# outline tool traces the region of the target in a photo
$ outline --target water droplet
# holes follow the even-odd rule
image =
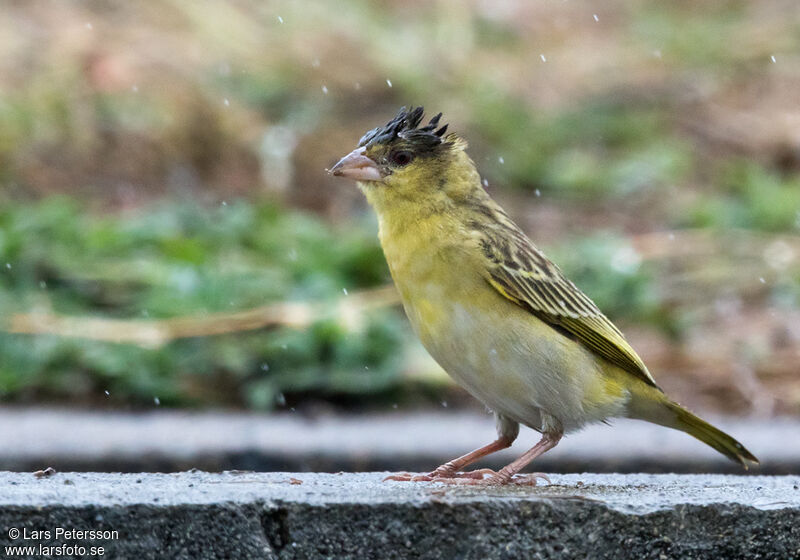
[[[370,367],[369,369],[369,366],[364,366],[364,369],[368,371],[369,371]]]
[[[540,189],[536,188],[534,192],[536,197],[540,197],[541,196],[541,192]]]
[[[498,157],[498,160],[500,164],[504,164],[505,162],[504,158],[505,157],[502,156]]]
[[[343,290],[344,295],[348,295],[348,290],[346,288],[342,288],[342,292]]]
[[[12,267],[11,263],[7,262],[5,266],[6,266],[7,269],[11,269]]]
[[[482,183],[485,188],[488,188],[489,184],[488,180],[483,178]]]
[[[282,24],[284,23],[284,21],[282,17],[283,16],[278,15],[277,18],[278,22]]]
[[[328,90],[327,86],[323,85],[321,88],[321,89],[324,94],[328,94]]]
[[[775,55],[771,55],[771,57],[770,58],[772,63],[776,63],[776,59]]]
[[[104,392],[106,396],[110,396],[110,391],[106,390]]]
[[[230,106],[230,102],[228,98],[224,98],[224,102],[223,100],[225,106]]]
[[[449,407],[448,406],[448,405],[447,401],[443,400],[442,402],[441,400],[441,406],[445,408]]]
[[[393,87],[393,85],[390,79],[386,79],[386,82],[389,88]]]
[[[599,22],[599,18],[597,14],[593,14],[593,18],[595,22]]]
[[[227,203],[224,199],[221,203],[222,206],[227,206]]]
[[[546,62],[547,60],[544,54],[540,54],[540,59],[541,57],[542,62]]]
[[[765,284],[766,282],[765,278],[764,277],[760,277],[759,279],[760,283]]]
[[[154,402],[156,406],[160,406],[161,403],[159,398],[158,397],[154,397]]]
[[[261,366],[261,370],[267,372],[271,369],[270,368],[269,364],[265,363],[264,362]]]

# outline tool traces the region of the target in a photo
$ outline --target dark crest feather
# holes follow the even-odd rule
[[[430,150],[443,143],[442,137],[447,129],[447,124],[436,130],[443,113],[436,114],[426,126],[418,127],[423,120],[424,110],[421,106],[408,110],[403,106],[396,116],[385,125],[374,129],[366,133],[359,142],[359,147],[368,146],[376,144],[388,144],[398,138],[402,138],[420,146],[421,148]]]

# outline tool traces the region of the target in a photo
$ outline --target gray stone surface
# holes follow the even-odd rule
[[[262,471],[300,471],[429,470],[443,462],[491,441],[495,436],[493,419],[487,414],[442,409],[441,413],[413,412],[345,416],[321,415],[312,418],[295,413],[268,414],[155,410],[151,412],[134,413],[0,407],[0,470],[34,470],[50,465],[59,470],[113,471],[177,471],[197,467],[205,470],[246,469]],[[536,469],[548,472],[712,472],[743,473],[739,466],[685,434],[643,422],[618,420],[612,426],[598,425],[568,436],[556,448],[538,460]],[[763,463],[750,472],[765,474],[800,474],[799,420],[710,419],[744,443]],[[480,464],[496,468],[505,465],[535,443],[539,434],[524,428],[514,446],[489,458]]]
[[[697,475],[553,475],[552,484],[529,487],[477,488],[428,483],[381,482],[385,473],[339,474],[283,473],[189,473],[167,474],[59,473],[39,480],[29,473],[0,473],[0,547],[23,544],[40,545],[105,546],[104,558],[613,558],[800,558],[800,477]],[[117,538],[89,540],[10,538],[11,531],[54,531],[58,528],[118,531]]]

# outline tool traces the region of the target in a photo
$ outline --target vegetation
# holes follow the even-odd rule
[[[775,3],[724,2],[709,6],[644,2],[534,4],[514,1],[499,10],[486,3],[245,2],[200,4],[160,1],[147,4],[63,3],[42,9],[35,3],[13,4],[0,26],[0,252],[0,399],[5,402],[65,401],[192,405],[210,403],[268,409],[314,399],[356,399],[367,393],[396,401],[418,389],[437,401],[451,390],[422,355],[397,306],[367,310],[355,321],[321,312],[307,329],[278,324],[237,333],[181,338],[152,346],[46,334],[13,334],[12,318],[21,315],[149,321],[224,315],[284,301],[328,305],[390,282],[368,213],[356,189],[328,178],[323,171],[371,128],[411,101],[444,113],[452,128],[464,135],[492,193],[513,209],[520,224],[628,334],[662,384],[689,405],[729,411],[798,412],[800,391],[794,365],[800,358],[800,161],[796,134],[797,18]]]

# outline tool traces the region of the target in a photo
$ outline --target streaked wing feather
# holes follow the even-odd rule
[[[506,298],[527,309],[540,318],[572,335],[578,341],[610,362],[640,378],[651,386],[657,386],[645,365],[617,328],[599,309],[594,302],[565,277],[558,267],[546,258],[503,213],[498,215],[498,221],[489,230],[482,228],[481,248],[487,260],[488,281]]]

